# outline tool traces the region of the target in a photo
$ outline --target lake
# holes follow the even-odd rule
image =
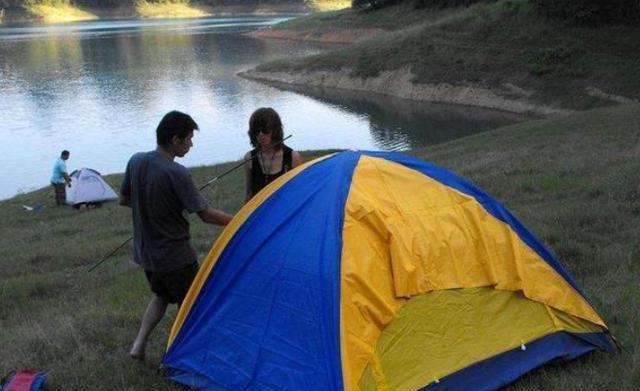
[[[522,120],[519,116],[489,110],[414,102],[366,94],[319,90],[287,91],[238,77],[237,73],[267,61],[316,53],[331,49],[329,45],[251,38],[242,33],[286,20],[288,16],[248,16],[174,20],[132,20],[98,21],[53,25],[24,24],[0,26],[0,135],[4,140],[0,155],[0,200],[48,185],[53,163],[63,149],[70,150],[69,170],[87,166],[105,174],[124,171],[127,160],[133,153],[155,148],[155,127],[166,112],[178,109],[192,115],[201,128],[194,138],[194,149],[180,163],[190,167],[240,159],[249,148],[247,129],[248,117],[258,107],[269,106],[280,112],[286,133],[294,136],[286,143],[297,150],[340,148],[379,150],[402,150],[432,145]]]

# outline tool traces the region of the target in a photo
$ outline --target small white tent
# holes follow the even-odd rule
[[[104,181],[99,172],[88,168],[82,168],[71,173],[71,186],[67,189],[66,198],[67,205],[75,205],[85,203],[99,203],[118,199],[116,192]]]

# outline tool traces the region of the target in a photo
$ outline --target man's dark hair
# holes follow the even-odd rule
[[[199,129],[198,125],[192,118],[192,117],[184,113],[177,111],[171,111],[164,116],[160,122],[156,130],[157,144],[164,147],[169,147],[174,136],[176,136],[181,139],[184,139],[191,131]]]
[[[249,134],[251,145],[255,148],[259,148],[259,143],[257,139],[258,133],[265,131],[270,131],[272,144],[278,143],[276,149],[282,148],[283,132],[283,128],[281,120],[277,112],[272,108],[258,108],[251,116],[249,122]]]
[[[61,153],[60,157],[61,156],[62,157],[67,156],[71,153],[67,150],[63,150]]]

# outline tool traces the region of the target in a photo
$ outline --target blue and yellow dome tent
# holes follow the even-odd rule
[[[596,349],[616,351],[606,326],[569,273],[560,264],[521,223],[494,199],[463,179],[435,165],[397,153],[348,151],[311,161],[279,178],[245,205],[221,235],[203,263],[171,330],[164,362],[171,380],[199,389],[383,390],[446,389],[474,390],[495,389],[554,359],[571,359]]]

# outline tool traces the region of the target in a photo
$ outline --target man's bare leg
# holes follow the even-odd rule
[[[138,334],[129,353],[130,358],[143,360],[145,356],[145,352],[147,339],[150,334],[165,314],[168,304],[169,303],[162,298],[155,296],[150,302],[143,316]]]

